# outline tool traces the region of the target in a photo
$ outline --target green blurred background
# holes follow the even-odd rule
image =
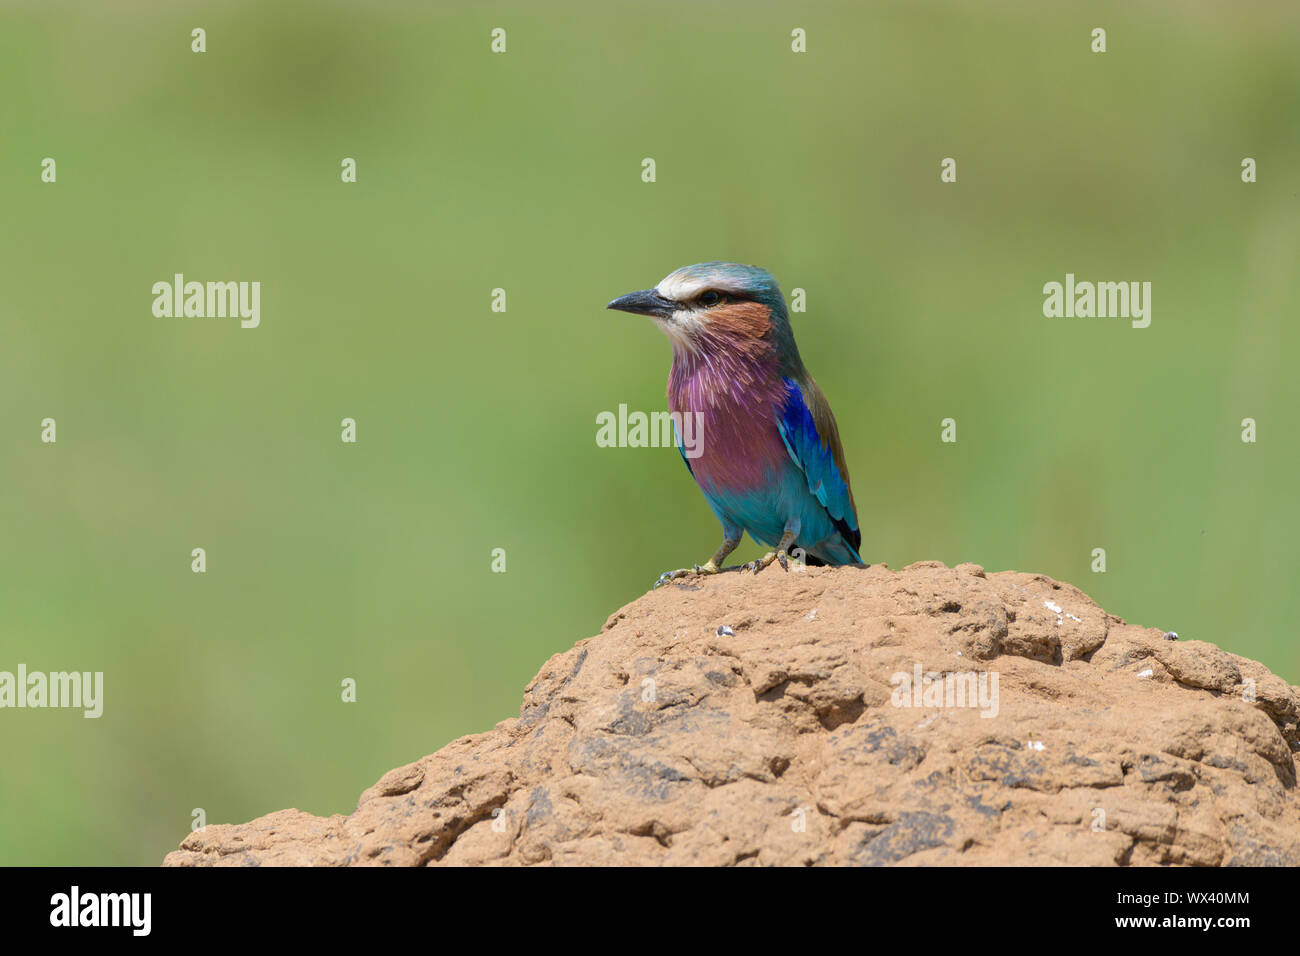
[[[594,416],[604,409],[662,410],[670,347],[651,323],[602,306],[684,264],[715,258],[762,264],[809,302],[793,319],[803,355],[834,405],[849,457],[868,560],[898,567],[923,558],[1045,573],[1072,582],[1125,619],[1213,641],[1300,682],[1296,441],[1300,234],[1300,9],[1293,3],[501,3],[478,9],[416,3],[7,3],[0,15],[0,199],[0,669],[104,670],[106,712],[0,711],[0,863],[155,864],[186,835],[196,806],[213,822],[238,822],[287,806],[342,813],[385,771],[517,713],[521,689],[548,656],[591,634],[666,569],[708,557],[719,530],[674,449],[598,449]],[[1153,324],[1143,331],[1116,319],[1044,319],[1042,285],[1069,272],[1082,279],[1152,281]],[[151,285],[178,272],[194,280],[260,280],[262,322],[153,318]],[[940,184],[939,162],[957,158],[958,183]],[[357,158],[358,183],[340,183],[341,158]],[[358,420],[358,444],[340,442],[341,418]],[[957,419],[958,443],[939,442],[941,418]],[[491,28],[507,29],[507,54],[489,52]],[[1108,53],[1089,52],[1094,26],[1108,29]],[[44,417],[58,419],[58,444],[39,442]],[[1240,182],[1244,156],[1259,161],[1259,183]],[[358,680],[358,703],[340,703],[342,678]],[[1258,420],[1258,444],[1240,441],[1242,418]],[[57,184],[39,181],[44,156],[57,159]],[[192,548],[207,549],[207,574],[190,572]],[[1107,549],[1108,573],[1090,571],[1092,548]],[[791,53],[792,28],[807,30],[808,53]],[[190,52],[193,27],[207,29],[207,53]],[[494,547],[507,549],[507,573],[490,572]],[[507,289],[507,313],[489,311],[495,287]],[[657,160],[657,183],[641,182],[642,158]]]

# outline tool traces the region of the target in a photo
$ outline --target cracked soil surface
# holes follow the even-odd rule
[[[208,825],[167,856],[166,865],[883,865],[1300,865],[1300,799],[1296,787],[1300,692],[1259,664],[1198,640],[1178,641],[1107,614],[1076,588],[1038,575],[923,562],[895,572],[882,566],[691,577],[643,596],[611,616],[602,632],[549,659],[525,691],[519,716],[388,773],[362,794],[354,813],[321,818],[290,808],[239,825]]]

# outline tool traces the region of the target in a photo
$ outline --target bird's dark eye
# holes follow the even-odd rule
[[[700,294],[698,298],[700,303],[706,306],[711,306],[718,303],[721,299],[721,295],[717,292],[712,290],[708,290]]]

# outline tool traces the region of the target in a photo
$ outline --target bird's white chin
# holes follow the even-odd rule
[[[707,323],[700,313],[692,310],[678,310],[668,317],[653,317],[655,322],[668,338],[675,351],[697,352],[700,346],[699,339]]]

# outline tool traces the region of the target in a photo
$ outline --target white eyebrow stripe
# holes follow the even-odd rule
[[[682,274],[680,270],[665,277],[655,289],[659,294],[676,302],[687,302],[706,289],[711,289],[735,294],[745,292],[746,288],[743,279],[730,279],[721,275]]]
[[[677,302],[684,302],[689,300],[705,288],[706,283],[699,278],[689,279],[674,272],[661,281],[657,288],[660,295]]]

